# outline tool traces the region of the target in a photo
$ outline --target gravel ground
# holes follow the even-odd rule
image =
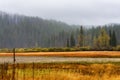
[[[24,57],[20,56],[22,57],[18,56],[20,57],[16,57],[16,63],[29,63],[36,62],[43,63],[58,62],[120,62],[120,58],[86,58],[72,57],[38,57],[34,56],[30,57]],[[13,61],[13,57],[0,57],[0,63],[5,63],[3,62],[12,63]]]

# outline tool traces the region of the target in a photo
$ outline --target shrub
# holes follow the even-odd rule
[[[43,48],[38,50],[41,52],[49,52],[48,48]]]
[[[6,48],[2,49],[0,49],[0,52],[11,52],[11,50]]]
[[[87,46],[89,47],[80,47],[80,51],[90,51],[91,49],[91,47]]]
[[[25,51],[24,48],[18,48],[14,50],[17,52],[24,52]]]
[[[71,49],[67,47],[62,49],[64,50],[62,51],[71,51]]]
[[[119,51],[120,51],[120,45],[117,46],[112,48],[114,49],[112,50]]]

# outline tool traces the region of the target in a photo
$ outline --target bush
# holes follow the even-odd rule
[[[49,51],[48,48],[43,48],[39,49],[39,52],[48,52]]]
[[[67,48],[63,48],[64,53],[66,51],[71,51],[71,48],[65,47]]]
[[[7,53],[11,52],[11,50],[6,48],[2,49],[0,49],[0,52],[9,52]]]
[[[25,51],[24,48],[16,48],[15,51],[18,52],[24,52]]]
[[[97,48],[92,48],[88,46],[86,47],[77,47],[69,48],[71,47],[57,48],[16,48],[15,51],[18,52],[65,52],[78,51],[120,51],[120,45],[119,45],[116,47],[102,48],[101,49]],[[4,49],[0,49],[0,52],[13,52],[13,49],[9,49],[5,48]]]
[[[117,46],[112,48],[114,49],[112,50],[119,51],[120,51],[120,45]]]
[[[91,49],[91,47],[87,46],[89,47],[80,47],[80,51],[90,51]]]

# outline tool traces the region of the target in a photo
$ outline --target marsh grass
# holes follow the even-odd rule
[[[106,63],[102,64],[102,63],[100,64],[96,63],[92,64],[88,64],[74,63],[30,63],[32,64],[28,63],[30,64],[15,64],[15,69],[13,69],[13,64],[1,64],[0,67],[1,67],[0,70],[0,80],[13,80],[13,74],[13,70],[15,70],[15,75],[14,73],[15,78],[14,80],[120,80],[120,65],[118,64]]]

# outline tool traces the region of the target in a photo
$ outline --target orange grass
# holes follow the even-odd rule
[[[120,57],[120,51],[79,51],[77,52],[36,52],[22,53],[16,53],[16,56],[58,56],[63,57],[61,56],[68,57]],[[13,56],[13,53],[0,53],[0,56]]]
[[[120,80],[120,65],[110,64],[90,64],[86,65],[78,64],[50,64],[45,63],[43,64],[36,64],[38,63],[34,64],[34,76],[33,78],[33,70],[32,66],[33,66],[32,64],[23,64],[21,65],[20,63],[19,67],[16,67],[16,71],[14,72],[16,72],[15,76],[16,80]],[[11,80],[12,74],[9,70],[8,68],[8,72],[10,73],[9,76],[5,76],[4,74],[4,80]],[[23,67],[24,66],[26,67]]]

